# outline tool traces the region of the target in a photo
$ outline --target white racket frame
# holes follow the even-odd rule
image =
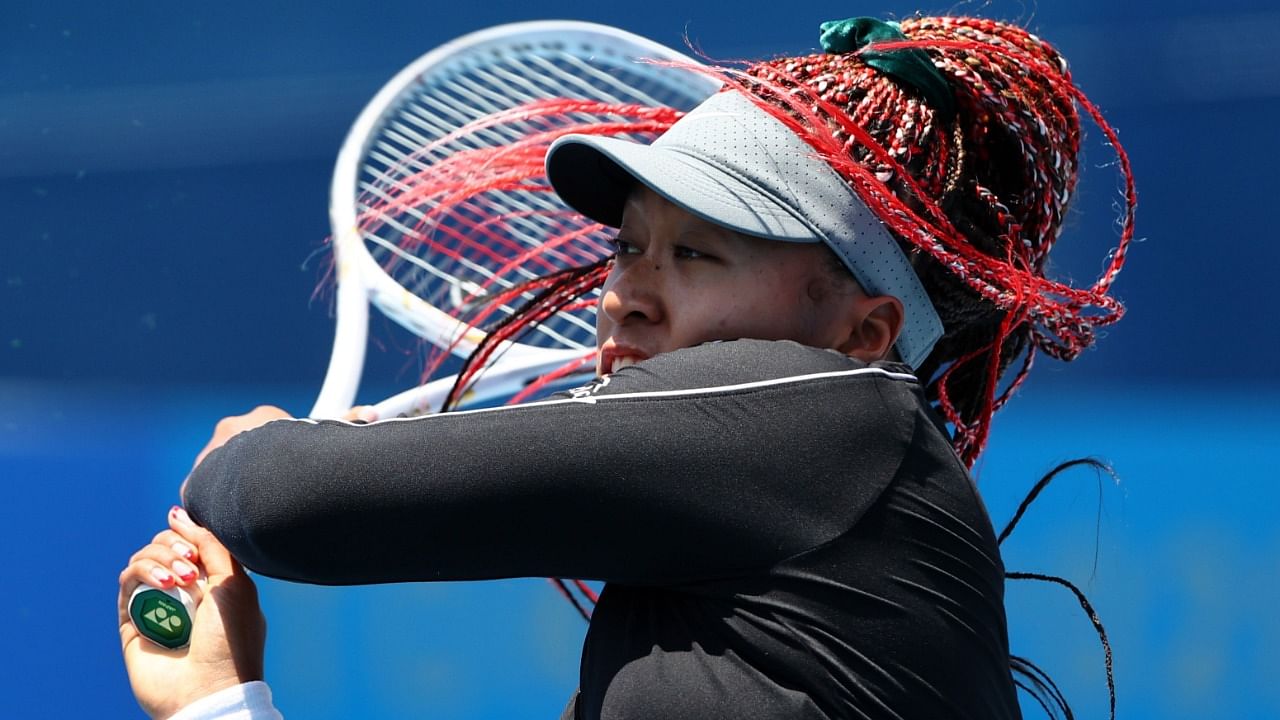
[[[384,271],[366,248],[358,227],[356,200],[363,159],[391,109],[398,108],[402,98],[420,84],[420,78],[465,57],[473,57],[490,48],[553,40],[566,46],[615,47],[619,56],[691,63],[695,60],[651,40],[609,26],[577,21],[552,20],[505,24],[465,35],[431,50],[398,73],[372,98],[351,127],[337,157],[330,193],[330,217],[337,287],[335,336],[325,380],[311,413],[312,418],[339,418],[352,407],[362,376],[367,340],[370,304],[406,328],[440,348],[451,348],[457,355],[466,356],[485,338],[484,332],[450,316],[400,285]],[[583,356],[583,350],[542,348],[515,342],[504,342],[494,355],[498,358],[470,390],[469,402],[478,402],[517,392],[530,381]],[[394,396],[374,406],[380,418],[437,411],[455,379],[443,378]],[[720,84],[703,74],[661,68],[663,75],[687,84],[691,95],[713,93]]]

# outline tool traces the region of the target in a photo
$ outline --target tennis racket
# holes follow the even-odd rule
[[[370,304],[436,349],[436,368],[445,367],[444,358],[468,356],[486,336],[480,325],[503,316],[532,294],[521,289],[534,278],[597,261],[609,255],[606,230],[569,210],[550,190],[541,166],[546,149],[557,136],[581,130],[643,139],[657,134],[675,115],[656,120],[645,109],[689,110],[719,88],[716,80],[688,69],[695,61],[656,43],[608,26],[570,21],[544,21],[503,25],[463,36],[422,56],[391,79],[359,114],[338,155],[330,195],[331,242],[337,287],[335,340],[323,386],[310,415],[315,418],[342,417],[354,403],[365,357]],[[469,390],[466,403],[484,402],[517,393],[539,378],[589,368],[595,351],[594,326],[595,298],[589,298],[540,323],[517,342],[503,341]],[[131,616],[141,635],[164,647],[181,647],[188,637],[194,608],[188,597],[143,586],[130,600]],[[420,414],[438,410],[456,382],[454,377],[439,377],[375,405],[378,418]],[[560,580],[552,580],[585,617],[588,613]],[[578,588],[592,601],[595,593],[579,582]]]
[[[651,138],[662,123],[646,123],[645,108],[691,109],[717,89],[720,83],[688,68],[695,61],[666,47],[616,28],[574,21],[543,21],[502,25],[463,36],[420,57],[388,82],[359,115],[339,152],[330,192],[331,240],[337,288],[335,338],[326,377],[310,416],[339,417],[353,405],[360,382],[366,349],[370,305],[429,344],[434,354],[424,384],[375,405],[378,418],[437,412],[456,378],[430,378],[434,371],[448,367],[447,358],[468,356],[486,336],[482,328],[532,296],[521,285],[554,271],[586,265],[609,255],[606,230],[569,210],[551,191],[541,168],[545,150],[557,136],[599,127],[615,136]],[[594,295],[540,323],[517,341],[503,341],[467,392],[466,403],[478,403],[513,394],[550,372],[571,376],[594,368]]]

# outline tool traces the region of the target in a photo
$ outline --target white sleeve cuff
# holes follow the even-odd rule
[[[199,699],[185,707],[168,720],[283,720],[283,715],[273,707],[270,689],[266,683],[261,681],[253,681],[225,689]]]

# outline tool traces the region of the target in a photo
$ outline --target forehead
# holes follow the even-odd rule
[[[637,183],[628,195],[623,207],[621,227],[629,231],[648,230],[676,233],[696,232],[752,244],[771,246],[785,244],[772,242],[743,234],[702,218],[687,211],[641,183]]]
[[[659,218],[684,219],[714,225],[686,211],[651,189],[642,183],[637,182],[628,193],[623,206],[623,224],[638,221],[647,222]]]

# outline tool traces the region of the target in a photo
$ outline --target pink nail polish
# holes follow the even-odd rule
[[[152,577],[163,586],[168,586],[176,583],[174,576],[167,571],[160,568],[152,568],[151,573]]]
[[[184,581],[189,581],[195,578],[197,574],[196,569],[180,560],[172,562],[171,571]]]

